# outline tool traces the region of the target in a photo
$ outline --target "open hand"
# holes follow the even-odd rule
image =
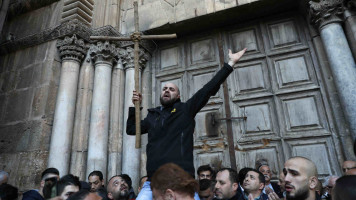
[[[235,65],[240,59],[244,54],[246,52],[247,48],[244,48],[244,49],[236,53],[232,53],[231,49],[229,49],[229,60],[228,64],[231,66]]]

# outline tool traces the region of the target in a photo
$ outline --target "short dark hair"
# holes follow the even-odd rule
[[[213,188],[214,186],[213,181],[208,179],[201,179],[203,180],[199,180],[199,190],[202,191],[206,190],[210,188]]]
[[[239,171],[238,176],[239,184],[242,185],[243,185],[243,182],[248,171],[252,170],[254,168],[246,167],[244,168],[243,168]]]
[[[246,176],[248,172],[252,171],[257,173],[260,175],[258,176],[260,183],[266,184],[265,183],[265,177],[264,176],[259,170],[255,169],[250,169],[252,170],[247,171]]]
[[[132,187],[132,181],[129,175],[125,174],[120,174],[122,175],[118,175],[122,178],[123,178],[128,185],[129,187],[129,191]]]
[[[15,187],[9,184],[5,183],[4,183],[0,185],[0,196],[1,200],[10,200],[17,199],[18,197],[18,188]]]
[[[225,171],[225,170],[229,172],[229,179],[231,183],[238,183],[238,176],[237,171],[231,168],[223,168],[218,171],[219,172]]]
[[[88,176],[88,180],[90,176],[98,176],[100,181],[104,180],[103,179],[103,175],[101,171],[92,171]]]
[[[86,190],[81,190],[77,192],[70,196],[69,196],[67,200],[84,200],[90,193],[90,191]]]
[[[51,174],[55,174],[59,176],[59,172],[58,169],[54,168],[48,168],[42,172],[41,177],[41,181],[43,179],[45,175],[51,173]]]
[[[198,177],[200,173],[204,171],[210,171],[210,172],[213,177],[214,173],[214,170],[208,165],[204,165],[200,166],[197,170]]]
[[[81,184],[78,177],[71,174],[69,174],[64,176],[57,182],[56,186],[57,192],[57,196],[61,195],[61,194],[64,190],[65,187],[69,185],[74,185],[79,187],[79,191],[81,188]]]
[[[334,185],[332,199],[335,200],[355,199],[356,199],[356,186],[355,188],[356,182],[356,175],[348,175],[346,176],[340,177],[340,178],[336,180],[335,187]]]

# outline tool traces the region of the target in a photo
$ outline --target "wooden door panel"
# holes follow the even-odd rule
[[[330,134],[328,127],[324,109],[323,106],[321,97],[319,91],[310,91],[302,94],[298,93],[294,94],[284,95],[277,98],[278,99],[277,104],[279,115],[281,131],[284,136],[299,137],[307,137],[324,134]]]
[[[230,77],[231,80],[229,85],[232,89],[233,96],[233,100],[236,100],[251,99],[249,98],[268,96],[272,95],[271,90],[271,83],[269,73],[270,75],[265,59],[260,60],[256,60],[251,62],[247,62],[236,65],[235,66],[233,73]]]
[[[303,32],[300,26],[300,19],[296,17],[297,18],[289,18],[281,20],[267,21],[269,22],[264,23],[263,29],[263,36],[266,38],[264,39],[266,46],[266,50],[269,55],[293,51],[300,49],[307,48],[307,43]]]
[[[250,144],[240,145],[238,146],[244,151],[237,151],[236,154],[236,159],[238,162],[238,168],[249,167],[255,168],[255,164],[257,160],[263,159],[267,160],[269,165],[272,172],[272,178],[277,179],[279,173],[283,166],[283,160],[284,160],[283,156],[284,155],[279,152],[283,152],[281,143],[273,141],[267,146],[263,148],[259,149],[259,148],[263,145],[258,143],[254,144]]]
[[[278,137],[278,121],[276,116],[274,103],[272,98],[264,98],[260,99],[255,99],[247,101],[243,101],[239,102],[233,104],[233,116],[247,117],[246,121],[240,120],[233,120],[234,138],[241,138],[242,136],[241,142],[244,142],[260,140],[266,138],[273,138]]]
[[[332,148],[330,148],[333,144],[330,137],[323,137],[321,138],[315,138],[295,140],[286,140],[287,149],[286,153],[288,153],[287,158],[291,156],[300,156],[305,157],[313,161],[316,165],[318,170],[319,178],[324,178],[332,174],[336,174],[338,170],[338,165],[336,156]]]
[[[232,51],[235,52],[242,50],[243,48],[247,48],[247,50],[244,56],[245,57],[242,57],[241,61],[246,60],[258,58],[260,58],[264,56],[264,50],[263,43],[261,35],[261,31],[258,24],[251,26],[242,28],[237,30],[227,32],[227,40],[231,46]]]
[[[222,167],[229,167],[229,156],[227,152],[227,151],[216,149],[211,149],[207,150],[202,148],[195,148],[194,165],[196,170],[197,170],[199,166],[206,165],[210,165],[213,169],[217,170],[221,168]]]
[[[226,133],[227,132],[223,132],[226,130],[225,125],[226,123],[217,119],[222,118],[224,117],[223,112],[223,108],[224,110],[222,103],[216,104],[215,103],[206,106],[197,114],[195,118],[196,124],[194,138],[194,142],[200,142],[204,140],[214,140],[225,137]],[[208,116],[212,114],[213,114],[215,119],[214,122],[210,121],[213,120]],[[215,126],[211,126],[212,122]]]
[[[214,64],[217,65],[218,63],[217,55],[218,55],[215,38],[211,36],[198,40],[193,40],[188,42],[189,46],[188,50],[189,52],[189,66],[192,67],[196,67],[200,65],[198,64],[206,64],[210,65]]]
[[[285,55],[275,56],[270,59],[270,66],[272,67],[271,71],[273,71],[273,89],[277,94],[290,92],[310,89],[319,88],[309,53],[306,50],[301,52],[292,53]]]
[[[160,66],[162,70],[169,68],[176,67],[174,68],[180,67],[179,59],[180,59],[179,48],[180,47],[176,46],[168,48],[164,49],[163,48],[160,52]]]

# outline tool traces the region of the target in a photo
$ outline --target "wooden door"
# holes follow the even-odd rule
[[[248,22],[244,25],[238,25],[221,30],[181,38],[175,43],[160,44],[153,63],[156,95],[152,95],[155,103],[159,105],[158,95],[164,83],[173,82],[177,84],[181,90],[182,101],[186,101],[212,77],[220,67],[219,56],[224,56],[227,61],[227,47],[235,52],[243,48],[248,47],[246,54],[238,65],[234,66],[234,72],[228,77],[229,99],[231,112],[233,117],[247,117],[247,120],[233,120],[233,131],[236,161],[237,168],[248,167],[254,167],[256,160],[263,158],[267,159],[271,167],[275,179],[282,168],[285,161],[292,156],[301,156],[308,157],[316,163],[321,177],[333,174],[340,174],[340,169],[336,157],[336,151],[330,128],[333,122],[330,115],[330,111],[319,72],[319,66],[315,58],[308,34],[306,23],[302,18],[297,16],[285,16]],[[211,98],[208,104],[196,115],[196,125],[194,138],[195,150],[195,167],[206,164],[210,164],[214,167],[218,168],[222,166],[229,167],[230,163],[227,139],[226,122],[218,119],[225,117],[223,92],[221,88],[217,95]],[[225,55],[219,55],[218,45],[219,35],[223,35]]]

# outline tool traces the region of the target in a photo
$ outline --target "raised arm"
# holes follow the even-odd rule
[[[228,52],[229,50],[229,59],[228,64],[233,67],[233,65],[234,65],[238,62],[245,52],[246,52],[247,48],[244,48],[244,49],[236,53],[232,53],[232,52],[229,48]]]

